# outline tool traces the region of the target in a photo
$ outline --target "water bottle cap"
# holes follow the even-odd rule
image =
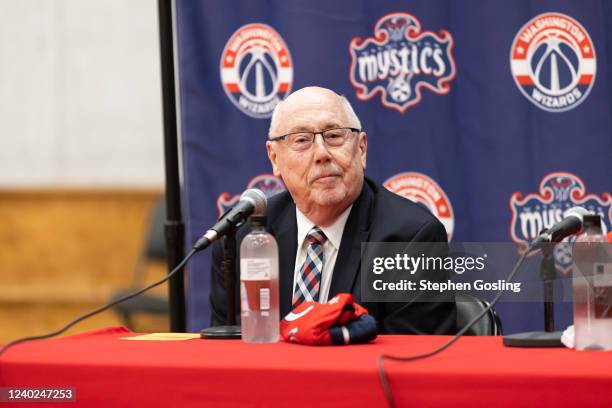
[[[601,227],[601,219],[600,215],[594,215],[588,214],[590,215],[584,215],[583,220],[583,226],[584,228],[591,227]]]
[[[250,223],[251,227],[264,227],[265,229],[267,222],[267,217],[264,215],[251,215],[250,218]]]

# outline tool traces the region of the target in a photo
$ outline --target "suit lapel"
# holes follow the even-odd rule
[[[328,298],[330,299],[339,293],[351,293],[360,268],[361,254],[361,243],[367,241],[370,233],[370,222],[371,208],[373,204],[373,195],[367,182],[364,178],[364,183],[362,191],[360,195],[354,204],[345,226],[332,278],[330,290]]]
[[[293,282],[296,252],[297,252],[297,224],[295,212],[295,204],[291,203],[291,205],[286,206],[281,214],[272,226],[274,234],[278,244],[279,250],[279,287],[280,309],[281,319],[290,311],[293,290]]]

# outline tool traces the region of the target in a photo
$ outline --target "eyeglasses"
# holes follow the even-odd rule
[[[271,141],[278,141],[285,140],[289,148],[294,151],[304,151],[309,149],[313,145],[316,135],[320,134],[322,137],[325,144],[330,147],[339,147],[343,146],[350,136],[355,132],[359,133],[362,130],[354,128],[343,127],[341,128],[335,128],[327,129],[321,132],[296,132],[268,139]]]

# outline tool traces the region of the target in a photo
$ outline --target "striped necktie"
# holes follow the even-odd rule
[[[323,246],[327,238],[321,229],[315,226],[309,232],[306,237],[308,245],[305,261],[301,268],[294,290],[292,306],[294,308],[304,301],[318,301],[319,297],[320,285],[324,259]]]

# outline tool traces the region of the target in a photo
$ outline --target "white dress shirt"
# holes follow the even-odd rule
[[[319,302],[323,303],[327,302],[334,268],[345,225],[352,207],[352,204],[338,217],[334,223],[326,227],[319,227],[323,232],[327,238],[323,246],[323,255],[324,259],[319,292]],[[296,215],[298,231],[297,238],[298,247],[296,255],[296,260],[294,270],[294,276],[292,288],[292,297],[295,290],[296,283],[300,274],[300,271],[306,258],[308,244],[306,240],[307,233],[315,226],[296,206]]]

